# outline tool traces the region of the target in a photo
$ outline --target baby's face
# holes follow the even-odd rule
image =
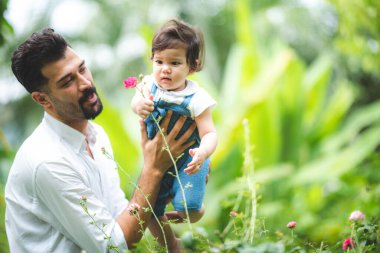
[[[186,60],[186,55],[187,51],[186,48],[181,47],[179,48],[173,48],[155,52],[153,59],[153,75],[156,81],[160,87],[166,90],[173,91],[178,91],[183,90],[186,86],[186,77],[192,73],[188,64]]]

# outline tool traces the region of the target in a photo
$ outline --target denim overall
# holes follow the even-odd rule
[[[183,156],[176,162],[180,180],[184,190],[188,211],[198,211],[201,209],[206,185],[206,177],[209,170],[210,160],[208,159],[203,163],[199,171],[192,175],[188,175],[183,171],[191,161],[192,157],[189,153],[189,149],[200,146],[200,139],[197,128],[188,140],[195,140],[195,144],[185,150]],[[146,120],[148,138],[151,139],[157,134],[158,129],[152,117],[158,118],[159,117],[164,118],[168,109],[173,111],[173,112],[167,131],[170,132],[174,125],[181,115],[188,116],[183,127],[179,132],[178,137],[183,135],[183,134],[189,127],[193,121],[190,111],[187,108],[194,94],[185,96],[183,101],[180,105],[173,103],[167,102],[160,99],[158,101],[154,101],[154,109]],[[161,183],[160,188],[154,209],[155,214],[159,217],[164,215],[165,210],[168,200],[172,199],[172,203],[176,211],[185,211],[185,209],[182,192],[179,185],[174,166],[174,164],[165,174]],[[158,89],[155,84],[152,84],[151,93],[154,97]]]

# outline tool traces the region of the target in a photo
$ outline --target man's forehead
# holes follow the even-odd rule
[[[66,75],[71,73],[77,69],[83,61],[83,59],[76,54],[74,50],[69,47],[67,47],[63,57],[60,59],[54,62],[48,64],[44,66],[41,70],[42,74],[51,81],[56,82]]]

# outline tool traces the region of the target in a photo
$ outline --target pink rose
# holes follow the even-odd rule
[[[356,210],[357,211],[352,212],[349,218],[350,221],[361,221],[365,219],[365,215],[360,211]]]
[[[352,238],[346,238],[343,243],[342,245],[342,249],[345,251],[347,251],[349,249],[353,249],[355,247],[354,242]]]
[[[297,224],[296,221],[290,221],[287,225],[287,227],[291,229],[295,228]]]
[[[124,79],[124,84],[125,88],[135,88],[137,84],[137,78],[135,77],[128,77],[125,81]]]

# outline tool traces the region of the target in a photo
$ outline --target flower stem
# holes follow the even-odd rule
[[[123,172],[123,174],[127,176],[130,180],[130,184],[141,193],[144,198],[147,202],[149,207],[152,212],[154,218],[157,222],[159,226],[163,236],[166,252],[169,252],[168,247],[167,240],[164,231],[163,227],[160,222],[158,218],[155,213],[154,214],[153,208],[149,200],[138,185],[133,182],[130,176],[118,162],[105,150],[103,150],[103,154],[105,154],[107,158],[108,158],[114,161],[119,169],[119,170]]]
[[[232,209],[233,210],[238,210],[240,206],[243,199],[244,191],[245,190],[241,190],[239,193],[239,194]],[[224,229],[221,235],[223,237],[225,237],[229,231],[230,231],[232,227],[235,227],[235,220],[236,219],[232,218]]]
[[[87,205],[87,201],[86,199],[82,197],[80,201],[80,204],[85,213],[90,217],[92,221],[90,223],[92,224],[101,231],[104,237],[104,239],[108,240],[109,244],[108,245],[108,249],[113,250],[119,253],[120,253],[119,249],[117,246],[110,244],[111,237],[108,235],[107,234],[104,230],[105,225],[102,226],[104,227],[100,227],[97,223],[94,217],[96,215],[91,215],[88,210]]]
[[[242,217],[249,217],[249,221],[245,222],[246,221],[242,221],[243,241],[252,243],[254,238],[256,217],[257,213],[256,184],[254,178],[254,162],[251,153],[251,147],[249,139],[250,135],[248,125],[248,121],[244,119],[243,124],[245,132],[245,147],[243,167],[243,175],[241,179],[247,183],[245,185],[241,183],[242,188],[237,197],[232,210],[239,210],[240,206],[243,205],[244,210],[243,211],[245,215]],[[231,218],[229,222],[221,234],[222,237],[225,237],[235,225],[235,219]],[[249,194],[247,198],[243,198],[245,197],[247,192]],[[242,203],[244,202],[244,206]]]
[[[176,178],[179,184],[181,191],[184,203],[185,211],[190,232],[193,238],[193,232],[188,210],[187,203],[183,186],[180,180],[178,170],[176,163],[176,161],[173,156],[170,150],[170,148],[167,142],[164,134],[161,127],[160,127],[159,123],[155,117],[152,117],[154,121],[157,126],[160,133],[164,141],[165,149],[168,153],[174,166],[174,167],[176,174]]]
[[[176,163],[176,159],[174,159],[169,146],[166,139],[158,120],[152,115],[151,115],[158,129],[160,134],[162,137],[164,141],[165,149],[168,153],[175,169],[176,174],[176,178],[179,184],[184,203],[185,212],[187,217],[186,219],[192,236],[193,238],[193,231],[192,227],[188,210],[187,203],[185,195],[184,188],[180,180],[178,170]],[[136,87],[139,91],[141,95],[145,98],[144,92],[143,92],[142,88]],[[139,79],[140,82],[144,83],[143,78],[144,80],[144,75],[140,74]]]
[[[257,211],[256,188],[256,183],[254,179],[254,162],[251,154],[250,135],[248,123],[248,120],[244,120],[243,122],[245,133],[245,143],[244,166],[244,172],[250,194],[251,206],[249,227],[247,231],[246,236],[247,240],[249,239],[250,243],[253,243],[254,234],[255,230],[255,224]]]

